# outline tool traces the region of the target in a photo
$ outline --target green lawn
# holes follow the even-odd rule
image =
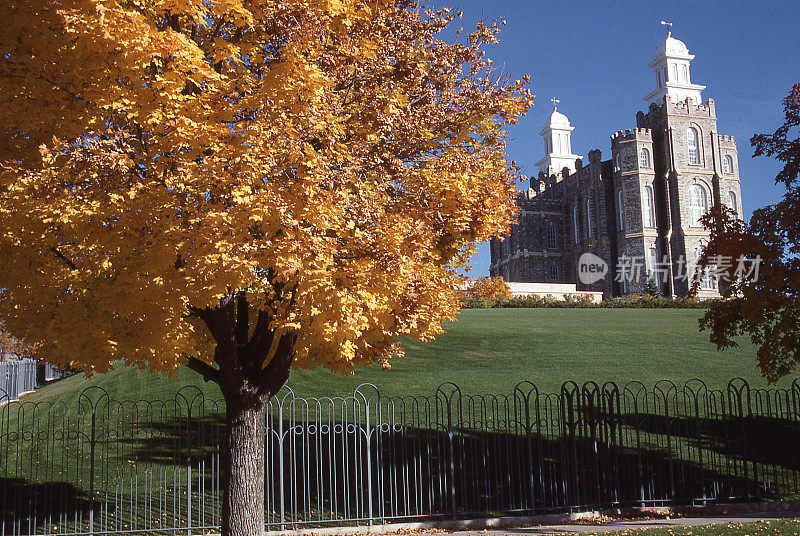
[[[634,535],[639,536],[787,536],[800,534],[800,519],[783,519],[774,521],[764,520],[745,523],[729,523],[703,526],[687,527],[676,527],[645,529],[636,529],[617,532],[602,532],[593,534],[605,536],[630,536]]]
[[[407,343],[407,357],[394,361],[392,370],[364,369],[351,376],[341,376],[322,370],[293,372],[289,383],[299,396],[347,396],[362,382],[372,382],[386,395],[432,395],[439,384],[454,380],[466,394],[511,394],[514,386],[523,379],[535,382],[542,392],[557,392],[563,381],[641,381],[650,386],[661,378],[680,382],[695,377],[703,378],[711,388],[723,388],[732,377],[744,377],[754,386],[767,386],[756,368],[754,347],[745,341],[735,350],[718,353],[697,330],[697,320],[703,311],[667,309],[501,309],[464,311],[438,340],[429,344]],[[207,407],[205,417],[199,417],[195,406],[194,420],[165,419],[171,404],[149,404],[155,400],[172,400],[181,387],[199,385],[209,399],[221,399],[217,386],[202,382],[196,374],[184,368],[175,378],[153,375],[131,367],[120,367],[111,373],[89,377],[79,374],[57,382],[24,396],[19,404],[0,406],[0,437],[7,433],[6,471],[0,477],[27,482],[68,481],[78,496],[86,493],[90,479],[88,432],[92,415],[85,404],[78,414],[71,404],[85,388],[96,385],[107,390],[111,399],[144,401],[101,406],[98,428],[101,466],[94,483],[96,492],[115,493],[118,482],[149,482],[153,489],[142,490],[143,497],[171,497],[174,478],[181,483],[187,477],[183,460],[175,457],[190,428],[199,435],[193,444],[200,461],[219,444],[221,406]],[[759,475],[769,470],[778,497],[796,497],[797,491],[786,483],[795,475],[793,462],[787,462],[780,445],[770,444],[771,433],[758,434],[766,443],[758,448],[770,456],[758,462]],[[667,444],[656,419],[624,430],[654,456],[663,456]],[[724,435],[707,437],[704,449],[717,457],[705,464],[725,476],[732,468],[725,464],[737,454]],[[691,437],[670,438],[669,454],[687,467],[700,458]],[[556,428],[545,434],[548,442],[558,438],[561,432]],[[304,406],[301,402],[296,409],[301,420]],[[35,405],[25,403],[40,401],[56,403]],[[320,415],[330,407],[321,404]],[[204,494],[202,500],[210,500],[213,494]],[[784,387],[792,383],[788,379],[780,384]],[[311,419],[316,416],[311,404]]]
[[[709,343],[707,333],[699,333],[697,321],[703,311],[672,309],[475,309],[463,311],[457,321],[446,325],[446,332],[430,343],[406,342],[407,356],[393,361],[391,370],[364,368],[347,377],[321,370],[294,370],[289,383],[299,396],[338,396],[350,394],[359,383],[372,382],[386,395],[432,394],[441,383],[451,381],[459,385],[464,393],[510,393],[518,382],[529,379],[538,385],[541,392],[556,392],[564,380],[601,382],[639,380],[649,385],[663,378],[679,382],[692,378],[701,378],[712,388],[722,388],[733,377],[744,377],[752,386],[767,387],[757,368],[754,346],[746,339],[742,339],[740,348],[719,352]],[[108,389],[113,399],[170,399],[181,385],[199,385],[208,395],[217,398],[221,396],[213,384],[204,384],[194,372],[183,369],[175,379],[157,376],[129,367],[120,367],[114,372],[89,378],[80,375],[58,382],[24,398],[31,401],[42,398],[69,400],[90,384]],[[788,387],[792,379],[784,379],[778,386]]]

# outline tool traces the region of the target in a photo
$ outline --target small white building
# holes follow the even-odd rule
[[[575,284],[544,283],[507,282],[513,297],[520,297],[535,296],[541,298],[547,298],[548,296],[556,300],[562,301],[569,297],[576,299],[586,299],[593,303],[600,303],[603,298],[603,293],[598,291],[578,291]]]

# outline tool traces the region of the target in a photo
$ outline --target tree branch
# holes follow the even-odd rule
[[[238,291],[237,296],[236,323],[236,343],[239,348],[243,347],[248,342],[249,326],[249,305],[247,299],[247,295],[246,291]]]
[[[186,355],[187,363],[187,367],[201,375],[205,382],[212,381],[220,385],[221,379],[221,375],[219,370],[214,368],[203,361],[193,356]]]
[[[52,246],[48,249],[53,253],[68,266],[70,270],[77,271],[78,267],[68,258],[55,247]]]
[[[194,316],[200,318],[206,325],[213,337],[214,333],[215,315],[213,310],[207,307],[203,309],[198,308],[193,306],[189,306],[189,316]]]
[[[262,372],[262,378],[264,378],[264,382],[259,389],[267,392],[270,396],[276,393],[285,384],[289,377],[289,373],[294,354],[294,346],[297,340],[297,334],[293,332],[283,333],[280,339],[274,356]]]

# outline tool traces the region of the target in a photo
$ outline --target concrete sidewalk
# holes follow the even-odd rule
[[[448,536],[510,536],[517,535],[522,536],[552,534],[581,534],[611,531],[624,531],[649,528],[686,527],[733,523],[743,523],[764,520],[771,521],[790,518],[800,518],[800,512],[780,512],[763,512],[730,516],[682,517],[674,518],[640,519],[629,520],[608,518],[594,522],[587,520],[579,523],[547,524],[510,528],[491,528],[477,531],[473,530],[447,532]]]
[[[278,530],[265,532],[263,536],[374,536],[440,534],[450,536],[528,536],[548,534],[581,534],[610,531],[625,531],[650,528],[686,527],[721,524],[800,518],[800,500],[750,503],[723,503],[699,506],[633,508],[528,516],[427,521],[370,525]]]

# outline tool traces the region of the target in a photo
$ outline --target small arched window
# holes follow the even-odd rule
[[[620,169],[621,171],[621,160],[620,155],[621,154],[617,153],[614,156],[614,160],[615,170],[619,171]]]
[[[650,168],[650,151],[646,148],[642,148],[640,152],[640,168]]]
[[[701,225],[700,220],[708,211],[708,198],[705,189],[698,184],[693,184],[689,190],[690,225],[699,226]]]
[[[591,202],[591,198],[587,198],[586,203],[587,233],[587,238],[592,238],[593,219],[593,215]]]
[[[548,249],[556,249],[557,245],[556,236],[556,231],[554,227],[550,226],[548,229]]]
[[[734,214],[738,216],[738,210],[736,194],[732,191],[730,191],[728,195],[728,201],[729,207],[734,213]]]
[[[644,191],[644,226],[651,228],[655,227],[655,213],[653,189],[649,186],[645,186]]]
[[[699,141],[699,135],[698,130],[694,127],[690,127],[687,132],[687,140],[688,152],[689,160],[690,164],[700,164]]]
[[[617,196],[617,202],[618,224],[618,230],[624,230],[625,214],[624,197],[623,190],[619,189]]]
[[[732,174],[733,172],[733,159],[731,155],[725,155],[724,159],[723,160],[723,173],[728,174]]]
[[[578,204],[577,206],[577,202],[573,207],[573,214],[574,234],[574,238],[575,244],[578,244],[580,236],[579,231]]]

